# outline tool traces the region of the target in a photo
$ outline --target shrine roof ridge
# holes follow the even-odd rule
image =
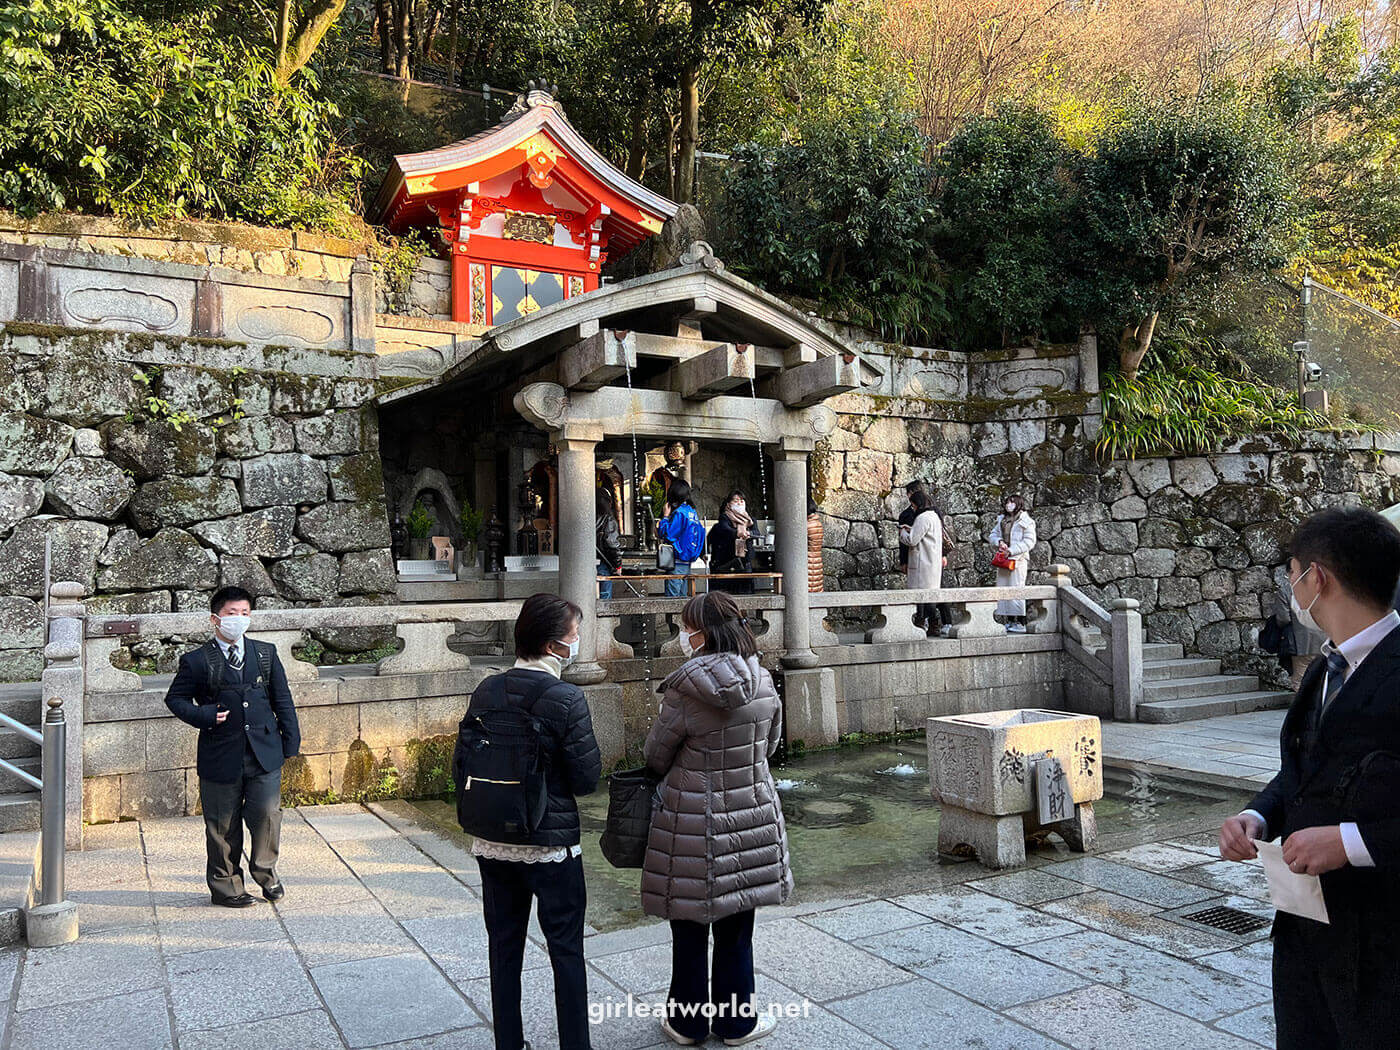
[[[407,178],[451,170],[473,164],[516,146],[543,130],[592,175],[640,208],[657,215],[663,220],[671,218],[679,207],[676,203],[636,181],[604,157],[569,122],[560,103],[547,91],[532,88],[498,125],[445,146],[415,153],[396,155],[371,208],[371,221],[386,222],[398,198],[405,193]]]

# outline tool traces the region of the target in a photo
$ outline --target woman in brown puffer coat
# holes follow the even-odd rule
[[[759,665],[756,642],[733,598],[720,591],[693,597],[682,613],[681,645],[692,657],[663,682],[663,705],[643,747],[647,766],[663,776],[643,864],[642,897],[645,913],[671,920],[673,940],[673,971],[663,1032],[678,1045],[697,1045],[710,1034],[733,1046],[771,1033],[776,1019],[755,1014],[752,939],[755,908],[783,903],[793,887],[782,809],[767,761],[781,738],[781,707],[770,673]],[[706,967],[711,932],[714,940],[714,967]],[[714,1004],[713,1018],[704,1016],[706,1003]]]

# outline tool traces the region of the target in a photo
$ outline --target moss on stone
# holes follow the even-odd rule
[[[415,738],[408,741],[405,746],[412,764],[410,781],[413,794],[417,798],[438,797],[450,794],[455,789],[452,777],[452,760],[457,738],[452,734],[440,734],[425,739]]]

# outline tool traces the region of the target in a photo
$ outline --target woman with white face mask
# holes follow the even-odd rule
[[[724,499],[719,517],[709,534],[710,560],[710,589],[735,594],[750,594],[753,589],[752,580],[723,580],[722,575],[752,572],[752,562],[749,548],[754,522],[748,512],[745,494],[737,488]]]
[[[577,686],[560,680],[563,669],[577,657],[581,609],[555,594],[535,594],[524,602],[514,630],[517,659],[512,670],[486,678],[476,689],[461,724],[453,762],[459,824],[474,837],[471,848],[482,877],[483,915],[488,934],[491,992],[496,1050],[519,1050],[525,1043],[521,1006],[521,968],[532,904],[537,901],[539,923],[547,941],[553,970],[560,1050],[587,1050],[590,1045],[583,935],[586,900],[580,842],[580,822],[575,796],[592,793],[601,774],[601,761],[585,696]]]
[[[1288,565],[1286,561],[1275,572],[1277,587],[1272,610],[1272,616],[1286,637],[1287,656],[1291,687],[1296,693],[1307,667],[1322,650],[1324,635],[1296,617],[1293,611],[1293,590],[1289,583]]]
[[[1027,579],[1030,553],[1037,541],[1035,522],[1024,508],[1024,500],[1018,495],[1013,494],[1007,497],[989,538],[994,560],[998,558],[1015,563],[1012,568],[996,567],[996,587],[1025,587]],[[1026,605],[1024,599],[1006,599],[998,602],[995,613],[1004,617],[1007,633],[1026,633]]]
[[[782,904],[793,888],[782,806],[767,761],[781,740],[781,708],[771,675],[759,663],[756,642],[733,598],[721,591],[694,597],[683,610],[680,643],[690,659],[662,683],[663,705],[643,747],[647,766],[662,777],[643,866],[642,899],[645,913],[670,920],[673,940],[672,973],[663,1033],[677,1045],[698,1045],[711,1036],[727,1045],[739,1045],[768,1035],[777,1023],[771,1015],[754,1012],[753,923],[757,906]],[[707,966],[711,938],[715,957]]]

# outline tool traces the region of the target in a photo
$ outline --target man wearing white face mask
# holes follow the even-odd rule
[[[1390,606],[1400,572],[1400,535],[1374,511],[1353,508],[1324,511],[1303,522],[1294,539],[1289,567],[1294,619],[1329,639],[1306,673],[1281,730],[1281,770],[1242,813],[1224,822],[1219,837],[1220,854],[1229,861],[1255,858],[1254,840],[1282,839],[1283,859],[1296,874],[1320,876],[1328,923],[1280,911],[1275,919],[1273,972],[1274,1004],[1278,1050],[1380,1050],[1394,1047],[1400,1027],[1400,854],[1400,617]]]
[[[245,638],[251,619],[253,596],[241,587],[222,587],[210,601],[213,640],[183,656],[164,702],[175,716],[199,729],[197,767],[208,857],[206,877],[214,905],[242,908],[258,903],[245,889],[242,869],[243,827],[246,822],[250,834],[249,871],[269,903],[281,900],[286,892],[275,871],[280,845],[281,768],[285,759],[298,754],[300,743],[299,725],[286,677],[274,646]]]
[[[483,916],[487,931],[494,1033],[496,1050],[521,1050],[525,1043],[521,1005],[521,975],[531,907],[535,901],[552,962],[560,1050],[589,1050],[588,1009],[583,937],[586,897],[580,847],[580,822],[575,796],[592,793],[601,774],[601,760],[585,695],[577,686],[560,680],[561,670],[577,657],[581,609],[560,596],[541,593],[526,599],[513,629],[517,658],[512,670],[486,678],[475,690],[460,726],[453,762],[459,824],[470,835],[482,878]]]

